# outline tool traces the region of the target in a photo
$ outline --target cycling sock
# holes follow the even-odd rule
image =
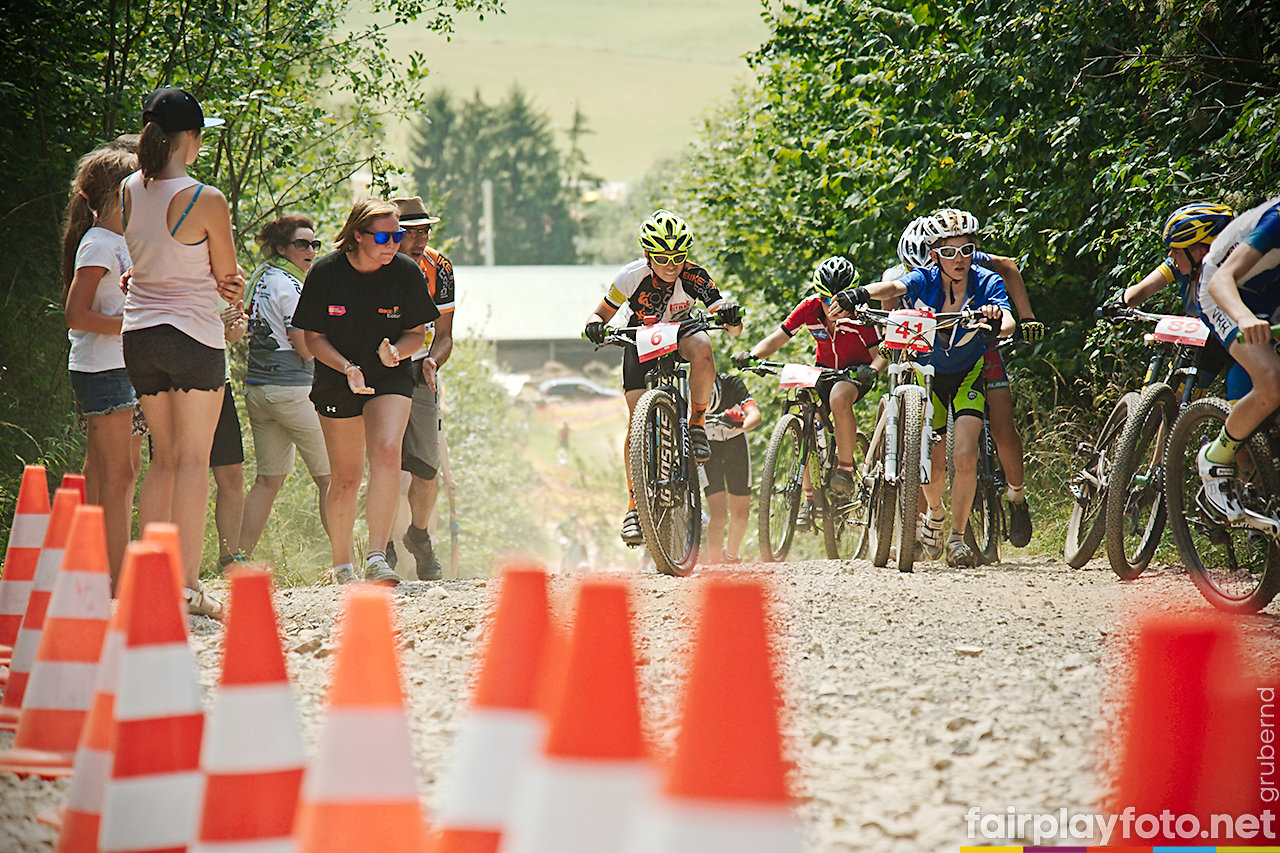
[[[927,510],[928,515],[932,520],[940,522],[944,521],[946,517],[945,510],[940,506],[936,508],[936,513],[934,507],[929,507]]]
[[[1206,451],[1205,458],[1212,462],[1223,465],[1234,465],[1236,453],[1244,439],[1235,439],[1229,435],[1224,424],[1217,438],[1209,446]]]
[[[853,465],[852,461],[847,463],[843,462],[838,462],[837,465],[838,470],[848,473],[852,474],[853,470]]]
[[[354,570],[354,564],[349,562],[340,565],[334,566],[332,570],[335,575],[344,569],[349,569]]]
[[[705,426],[705,419],[708,403],[699,404],[692,402],[689,421],[690,426]]]
[[[381,549],[375,549],[365,552],[365,562],[366,566],[376,558],[379,557],[385,560],[386,558],[385,551]]]
[[[1007,486],[1006,499],[1012,502],[1023,502],[1025,499],[1025,485],[1012,486],[1011,484]]]

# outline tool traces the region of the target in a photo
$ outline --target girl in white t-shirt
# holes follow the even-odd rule
[[[133,490],[138,471],[141,437],[131,435],[136,398],[123,361],[121,332],[124,297],[120,277],[132,265],[123,232],[119,193],[122,179],[137,169],[136,153],[119,143],[89,153],[80,160],[71,187],[62,242],[63,301],[70,342],[69,367],[72,388],[87,423],[87,448],[84,469],[87,501],[103,506],[109,560],[114,584],[130,534]]]

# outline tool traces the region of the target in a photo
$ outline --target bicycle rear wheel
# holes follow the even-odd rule
[[[686,576],[692,572],[697,558],[702,529],[700,488],[692,458],[683,458],[680,443],[680,416],[674,399],[665,391],[654,389],[646,392],[637,403],[632,418],[628,458],[639,518],[646,546],[659,571],[667,575]]]
[[[846,497],[837,497],[825,489],[823,533],[826,553],[829,559],[848,560],[857,558],[863,543],[866,517],[860,512],[858,492]],[[868,439],[859,432],[856,438],[853,463],[855,473],[862,470],[867,454]]]
[[[1158,546],[1166,521],[1166,506],[1164,492],[1164,452],[1169,432],[1177,415],[1177,405],[1171,388],[1162,382],[1146,387],[1135,405],[1116,446],[1105,505],[1105,536],[1107,555],[1113,571],[1123,580],[1137,578],[1150,562]]]
[[[1259,532],[1230,524],[1205,506],[1196,458],[1202,446],[1214,440],[1230,412],[1230,404],[1214,397],[1193,402],[1180,413],[1170,434],[1165,456],[1166,484],[1170,528],[1181,557],[1201,594],[1214,606],[1227,612],[1254,613],[1266,606],[1280,589],[1280,548]],[[1242,446],[1237,456],[1238,476],[1235,489],[1244,508],[1272,515],[1274,498],[1280,491],[1280,473],[1267,445],[1266,437],[1255,434]]]
[[[854,549],[854,557],[860,559],[871,559],[876,549],[878,538],[876,527],[883,483],[884,449],[884,436],[883,403],[881,403],[876,422],[861,464],[857,471],[857,490],[854,496],[855,525],[859,528],[859,540]]]
[[[900,572],[912,572],[915,557],[922,454],[921,444],[924,412],[923,388],[912,384],[900,388],[901,413],[900,422],[897,509],[897,565]]]
[[[761,559],[768,562],[785,560],[794,537],[796,517],[803,492],[803,466],[802,441],[803,427],[801,419],[796,414],[785,414],[776,424],[766,454],[759,495],[758,512],[758,537]]]
[[[1090,560],[1101,542],[1105,531],[1105,505],[1107,486],[1115,450],[1132,407],[1136,404],[1139,396],[1136,392],[1128,392],[1116,404],[1104,425],[1096,441],[1083,448],[1086,455],[1085,463],[1072,480],[1071,487],[1075,501],[1070,517],[1064,545],[1064,558],[1072,568],[1081,568]]]

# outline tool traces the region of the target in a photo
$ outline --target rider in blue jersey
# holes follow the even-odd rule
[[[1231,521],[1243,517],[1243,510],[1234,489],[1236,451],[1246,438],[1280,405],[1280,358],[1271,342],[1271,327],[1280,312],[1280,197],[1274,197],[1235,218],[1215,239],[1205,259],[1199,294],[1202,315],[1233,358],[1246,369],[1253,383],[1252,390],[1234,405],[1217,439],[1200,450],[1197,460],[1205,497],[1211,506]]]
[[[929,218],[930,257],[936,266],[918,268],[896,280],[846,290],[837,295],[841,308],[851,312],[868,300],[901,297],[905,307],[927,309],[939,314],[969,309],[980,311],[988,320],[998,321],[1001,336],[1011,335],[1016,327],[1001,276],[972,265],[978,227],[977,219],[966,211],[943,209]],[[963,540],[976,487],[977,450],[985,407],[983,369],[988,340],[979,329],[953,327],[939,332],[927,361],[935,367],[933,428],[936,434],[945,432],[948,410],[954,417],[954,478],[952,484],[952,532],[944,548],[948,565],[974,567],[977,557]],[[946,466],[946,443],[936,441],[932,450],[930,482],[922,486],[928,506],[924,520],[926,555],[936,559],[939,554],[942,523],[945,517],[942,505]]]

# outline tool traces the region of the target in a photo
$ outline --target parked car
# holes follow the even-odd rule
[[[619,390],[601,385],[583,376],[563,376],[545,380],[539,384],[539,391],[549,397],[614,397],[622,395]]]

